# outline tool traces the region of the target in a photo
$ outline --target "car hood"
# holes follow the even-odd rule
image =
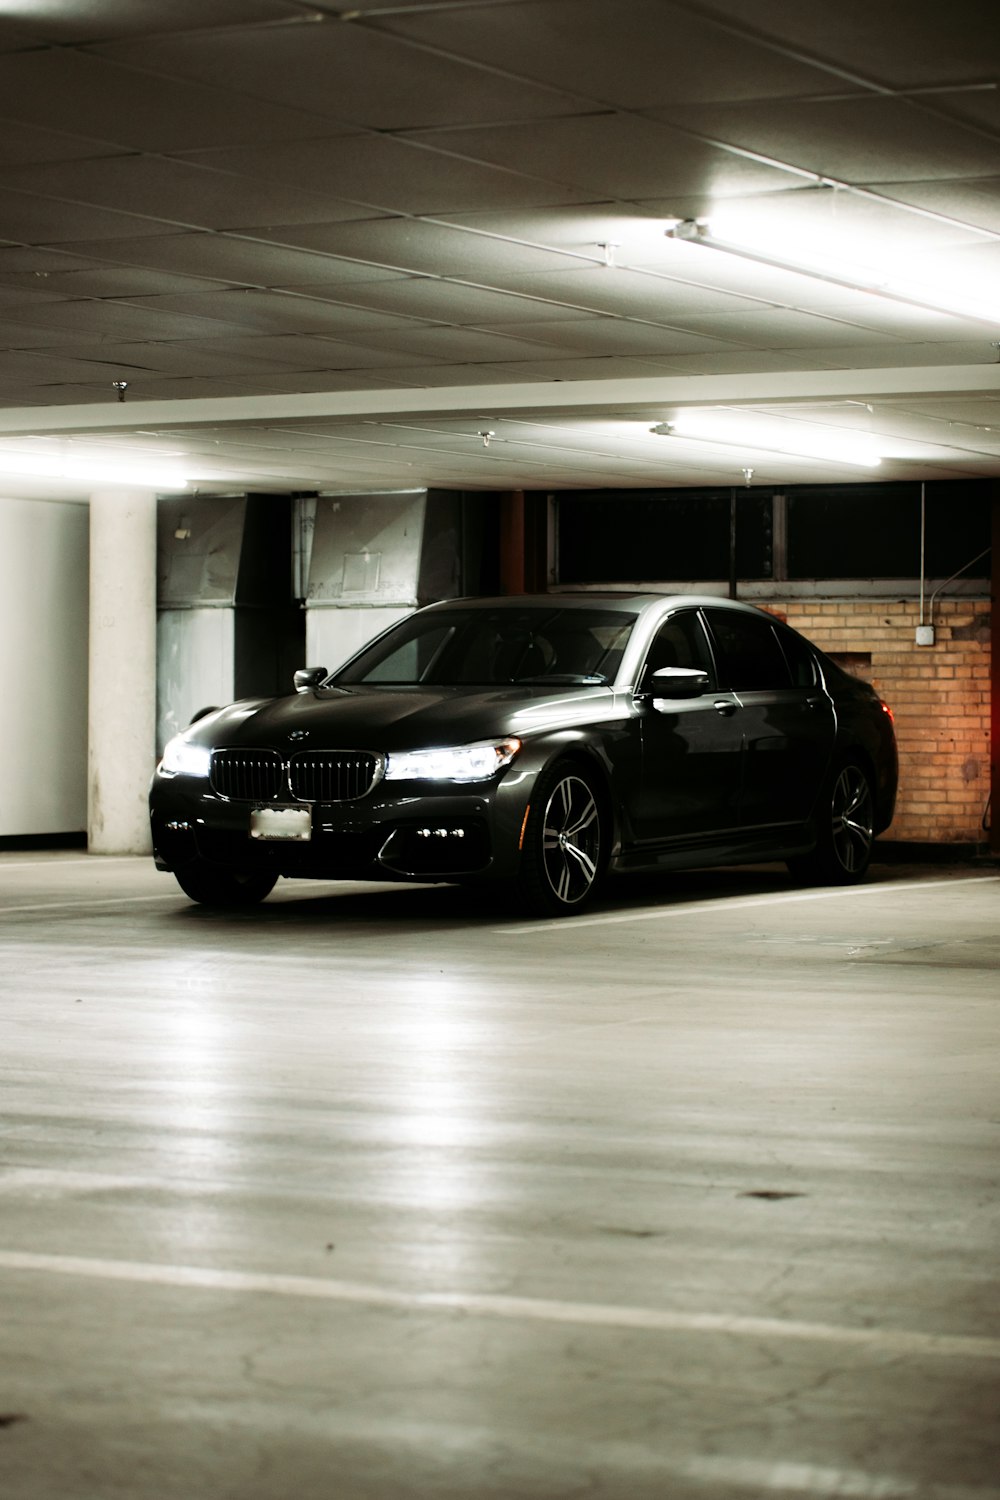
[[[471,689],[458,687],[402,688],[364,686],[323,689],[278,699],[248,700],[236,703],[196,723],[188,737],[208,746],[275,748],[284,751],[292,749],[365,749],[385,751],[415,748],[426,745],[467,743],[496,736],[528,734],[563,725],[615,717],[613,691],[605,687],[576,687],[555,693],[545,687],[519,685],[508,688]]]

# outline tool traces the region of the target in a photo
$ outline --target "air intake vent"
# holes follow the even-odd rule
[[[212,756],[210,782],[215,792],[232,800],[255,802],[262,802],[277,799],[283,792],[283,769],[281,757],[275,751],[259,750],[242,751],[236,750],[218,750]]]
[[[297,801],[332,803],[359,799],[369,793],[380,778],[382,763],[378,756],[365,752],[315,752],[297,754],[290,759],[289,778],[292,795]]]

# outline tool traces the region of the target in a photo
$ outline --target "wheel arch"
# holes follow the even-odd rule
[[[549,752],[538,765],[535,781],[555,765],[564,763],[575,764],[593,773],[601,813],[607,822],[609,837],[606,842],[604,860],[605,866],[620,846],[621,810],[614,794],[611,766],[591,742],[582,736],[568,732],[553,739],[548,748]]]
[[[829,767],[830,774],[846,764],[857,764],[867,775],[873,798],[875,815],[875,835],[888,827],[892,817],[892,806],[886,809],[886,790],[880,780],[875,756],[861,740],[852,739],[835,744]]]

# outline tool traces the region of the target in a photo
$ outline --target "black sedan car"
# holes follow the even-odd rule
[[[874,837],[892,821],[898,764],[890,711],[871,687],[846,674],[795,631],[754,606],[715,597],[587,594],[445,601],[417,611],[385,632],[331,675],[321,668],[299,671],[292,696],[247,700],[207,713],[168,744],[153,779],[150,800],[155,859],[194,901],[225,907],[263,900],[280,876],[411,881],[504,881],[539,915],[580,912],[609,873],[780,859],[804,879],[844,883],[859,880],[868,866]]]

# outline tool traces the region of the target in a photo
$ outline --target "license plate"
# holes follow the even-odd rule
[[[250,837],[263,840],[296,841],[307,841],[311,839],[312,826],[311,819],[311,809],[296,807],[269,807],[252,808],[250,819]]]

